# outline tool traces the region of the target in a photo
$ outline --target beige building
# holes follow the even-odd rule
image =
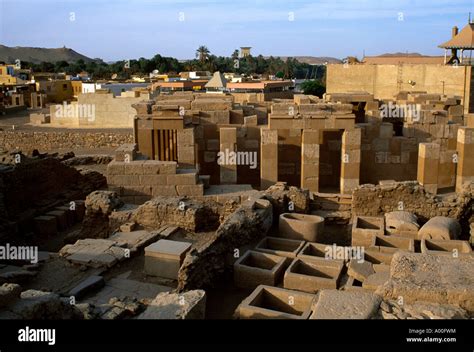
[[[445,49],[445,56],[435,56],[407,55],[368,57],[363,59],[361,64],[333,64],[327,66],[327,93],[367,92],[374,95],[374,99],[393,99],[399,92],[424,92],[430,94],[438,94],[461,97],[465,113],[474,112],[474,78],[471,60],[465,57],[465,50],[474,50],[474,23],[469,23],[458,33],[457,27],[452,28],[452,39],[438,46]],[[446,53],[449,48],[451,52],[450,57]]]
[[[353,65],[333,64],[327,66],[327,76],[326,87],[327,93],[367,92],[374,95],[374,98],[383,100],[392,99],[401,91],[421,91],[431,94],[439,94],[460,96],[466,112],[474,112],[474,78],[472,66],[428,64],[359,64]]]
[[[132,128],[134,117],[136,112],[132,105],[144,100],[150,99],[150,93],[130,91],[126,96],[115,97],[112,93],[98,91],[97,93],[79,94],[76,102],[58,104],[50,106],[51,125],[72,127],[127,128]]]

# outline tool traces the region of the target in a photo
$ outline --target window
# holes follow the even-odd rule
[[[62,88],[63,86],[63,91],[66,91],[67,89],[67,84],[63,84]]]

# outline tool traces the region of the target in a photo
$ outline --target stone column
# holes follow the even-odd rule
[[[426,191],[435,194],[437,193],[438,183],[438,177],[440,153],[440,145],[435,143],[420,143],[419,146],[418,162],[417,179],[420,184],[424,187]]]
[[[303,130],[302,136],[301,159],[301,187],[309,189],[312,192],[318,192],[319,188],[319,165],[320,149],[319,130]]]
[[[342,137],[341,160],[341,168],[340,191],[343,194],[350,194],[359,185],[360,179],[361,142],[361,128],[356,128],[356,129],[344,131]]]
[[[220,128],[220,157],[217,159],[220,164],[220,184],[237,184],[237,160],[236,156],[237,148],[237,131],[235,127],[227,127],[225,128]]]
[[[178,164],[180,168],[194,169],[196,166],[196,147],[194,133],[194,128],[185,128],[177,131],[177,150]]]
[[[261,154],[260,158],[261,162],[261,168],[260,172],[261,180],[261,189],[264,190],[278,181],[278,131],[276,130],[265,129],[261,128]]]
[[[457,149],[458,157],[456,181],[456,192],[461,192],[463,186],[467,185],[474,181],[474,128],[464,127],[458,127],[457,144]]]

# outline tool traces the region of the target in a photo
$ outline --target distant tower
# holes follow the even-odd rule
[[[241,47],[240,50],[240,57],[246,57],[251,55],[250,51],[251,47]]]

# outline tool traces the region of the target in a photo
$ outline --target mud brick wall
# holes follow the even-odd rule
[[[460,194],[455,194],[440,198],[426,193],[425,189],[416,182],[407,181],[384,186],[362,185],[355,189],[353,193],[352,210],[352,216],[381,216],[385,213],[392,211],[400,210],[400,205],[405,210],[415,213],[419,218],[421,223],[425,222],[429,219],[436,216],[445,216],[463,221],[467,221],[471,215],[474,195],[474,188]]]
[[[36,148],[41,152],[45,152],[60,149],[70,149],[89,148],[93,149],[102,148],[113,148],[125,143],[133,143],[133,135],[132,131],[125,130],[122,132],[108,132],[104,133],[100,132],[38,132],[0,131],[0,148],[7,151],[20,150],[25,153],[29,153]]]

